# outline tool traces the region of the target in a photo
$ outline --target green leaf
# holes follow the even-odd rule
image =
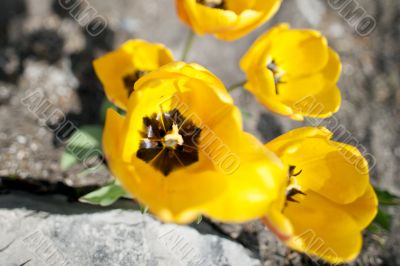
[[[76,130],[73,135],[69,138],[67,145],[67,147],[76,148],[74,147],[84,148],[101,147],[102,138],[102,134],[103,130],[102,126],[96,125],[92,125],[88,126],[84,126]]]
[[[61,167],[62,171],[66,171],[67,170],[78,163],[79,162],[77,158],[77,157],[70,153],[66,151],[63,152],[61,159]]]
[[[109,108],[113,108],[115,109],[113,104],[109,101],[107,100],[109,99],[105,98],[102,103],[102,104],[100,108],[100,115],[101,121],[103,121],[104,123],[106,116],[107,111]]]
[[[393,206],[400,206],[400,197],[397,196],[392,194],[389,192],[384,190],[380,190],[376,188],[375,189],[375,190],[377,194],[379,202],[380,205]]]
[[[142,214],[146,214],[147,213],[149,209],[148,206],[142,205],[138,206],[140,207],[140,211]]]
[[[385,230],[390,230],[391,225],[392,221],[392,216],[385,211],[380,208],[379,209],[377,215],[374,220],[373,223],[381,228]]]
[[[84,196],[79,199],[80,202],[103,206],[109,206],[116,202],[119,198],[124,197],[125,197],[127,193],[125,191],[122,187],[114,182],[114,183],[111,184],[103,187],[88,194]]]
[[[242,115],[245,120],[248,120],[252,118],[252,114],[251,113],[247,111],[241,110]]]
[[[371,223],[368,227],[367,230],[371,232],[371,233],[378,234],[382,232],[383,231],[384,231],[382,227],[381,227],[377,224],[374,222],[375,223]]]
[[[84,126],[81,128],[77,129],[74,133],[69,139],[66,146],[61,158],[61,167],[64,172],[73,166],[83,161],[98,155],[101,151],[102,135],[103,130],[101,126]]]
[[[100,165],[95,167],[89,168],[86,169],[82,171],[77,174],[77,177],[83,179],[81,178],[86,178],[87,176],[92,175],[99,172],[104,171],[102,172],[107,171],[107,167],[103,164]]]
[[[199,215],[196,220],[196,223],[199,224],[202,222],[203,216],[201,215]]]
[[[104,122],[106,118],[106,114],[108,109],[111,108],[118,112],[119,114],[124,115],[125,115],[125,111],[112,104],[107,98],[105,98],[102,103],[101,107],[100,108],[100,115],[101,121],[103,121]]]
[[[375,188],[379,203],[379,207],[377,215],[374,220],[372,224],[368,227],[368,230],[374,233],[377,233],[390,230],[391,225],[393,217],[388,213],[386,211],[384,207],[387,206],[400,206],[400,197],[394,195],[387,191],[378,189],[379,188]]]

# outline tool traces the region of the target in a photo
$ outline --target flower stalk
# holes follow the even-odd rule
[[[191,29],[188,34],[186,39],[184,48],[181,59],[182,61],[186,61],[190,51],[193,45],[195,37],[195,34]]]
[[[241,81],[236,83],[232,85],[227,88],[228,91],[231,92],[237,89],[242,87],[246,84],[247,80],[243,80],[245,81]]]

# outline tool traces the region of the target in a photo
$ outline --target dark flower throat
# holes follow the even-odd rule
[[[195,126],[193,122],[185,118],[177,109],[159,114],[155,113],[149,117],[143,117],[143,130],[140,132],[143,139],[136,154],[138,158],[150,164],[156,169],[162,172],[166,177],[174,170],[193,164],[199,160],[198,149],[196,144],[200,136],[201,129]],[[174,137],[177,139],[175,142]]]
[[[124,85],[127,90],[128,94],[128,98],[131,95],[134,90],[134,86],[137,80],[139,79],[147,73],[146,71],[142,71],[138,70],[139,71],[136,71],[123,77],[123,81]]]
[[[224,9],[225,11],[226,7],[225,0],[196,0],[197,2],[198,3],[211,8],[222,9]]]

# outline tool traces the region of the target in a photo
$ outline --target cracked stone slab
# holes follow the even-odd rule
[[[124,265],[154,265],[211,266],[215,265],[244,266],[251,266],[262,265],[259,261],[251,257],[251,253],[235,242],[212,235],[203,235],[190,227],[171,224],[162,224],[149,215],[142,215],[139,210],[127,209],[107,209],[77,204],[67,203],[62,198],[33,196],[25,194],[0,196],[0,266],[24,265],[31,266]]]

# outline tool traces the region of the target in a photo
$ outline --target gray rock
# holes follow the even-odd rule
[[[118,209],[110,210],[79,204],[66,203],[62,198],[35,197],[24,194],[1,196],[0,205],[0,266],[23,265],[38,266],[116,265],[147,265],[151,266],[162,265],[197,265],[202,266],[215,265],[250,266],[261,265],[259,261],[251,257],[248,251],[234,242],[212,235],[202,235],[194,229],[184,226],[169,224],[162,224],[149,215],[143,215],[137,210]]]

